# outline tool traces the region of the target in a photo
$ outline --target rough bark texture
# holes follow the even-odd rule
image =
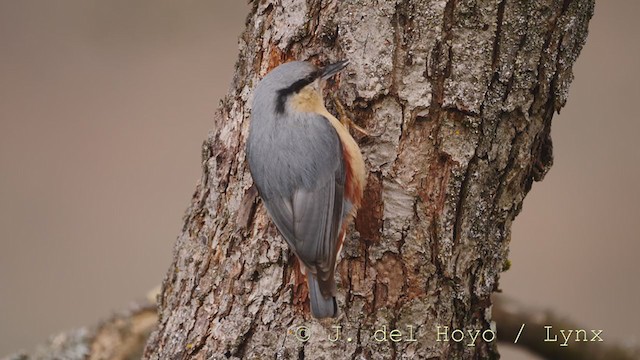
[[[552,164],[551,118],[566,102],[572,66],[585,41],[594,0],[381,1],[255,0],[240,42],[240,54],[232,87],[214,120],[214,129],[203,145],[203,177],[193,196],[159,300],[160,324],[147,343],[145,359],[296,358],[319,359],[363,358],[368,359],[416,358],[445,359],[497,357],[495,342],[477,341],[473,348],[465,342],[437,341],[437,325],[465,331],[495,329],[491,319],[491,295],[506,264],[511,224],[534,180],[541,180]],[[318,322],[309,316],[305,287],[296,276],[291,255],[255,194],[245,160],[244,146],[249,124],[252,89],[264,74],[283,61],[302,59],[323,63],[348,58],[352,63],[328,91],[341,99],[353,120],[372,135],[357,138],[366,160],[368,180],[364,203],[344,247],[337,274],[340,317]],[[303,343],[295,336],[300,325],[308,327],[309,340]],[[387,341],[377,342],[372,335],[387,326]],[[388,337],[393,328],[403,332],[402,342],[393,342]],[[336,333],[334,325],[341,326],[341,339],[333,343],[327,339]],[[416,341],[408,341],[410,325]],[[335,106],[329,96],[328,108]]]

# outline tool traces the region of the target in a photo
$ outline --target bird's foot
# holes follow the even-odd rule
[[[369,138],[370,134],[366,130],[354,123],[348,115],[346,110],[344,106],[339,99],[335,96],[333,96],[334,103],[339,116],[339,120],[342,124],[348,130],[352,128],[363,135]]]

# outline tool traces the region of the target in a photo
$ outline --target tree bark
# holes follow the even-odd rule
[[[493,332],[490,295],[498,288],[499,273],[506,268],[511,224],[534,180],[541,180],[552,164],[551,118],[565,103],[575,61],[585,41],[594,0],[402,1],[254,0],[240,44],[240,53],[232,86],[214,119],[214,129],[202,146],[203,174],[189,208],[159,300],[159,326],[149,339],[144,356],[148,359],[300,358],[321,359],[363,358],[370,359],[415,358],[444,359],[498,357],[495,341],[476,340],[474,346],[450,340],[452,330]],[[319,322],[309,316],[304,282],[295,274],[293,258],[257,198],[245,161],[244,147],[249,125],[251,93],[258,80],[279,63],[295,59],[324,63],[346,58],[352,62],[328,92],[341,100],[353,120],[371,134],[368,138],[355,134],[366,160],[368,180],[363,206],[349,232],[337,271],[340,317]],[[401,331],[400,342],[391,341],[393,328]],[[301,326],[307,327],[308,341],[301,341]],[[449,342],[437,334],[447,326]],[[341,338],[332,343],[338,325]],[[331,95],[327,107],[335,108]],[[386,329],[386,341],[378,341]]]

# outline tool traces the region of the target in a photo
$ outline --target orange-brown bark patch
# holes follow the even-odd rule
[[[384,207],[382,199],[382,183],[380,178],[375,174],[370,174],[367,181],[368,185],[364,191],[362,206],[358,212],[355,221],[355,226],[363,240],[374,243],[379,243],[381,236],[381,232],[383,224],[383,215]]]

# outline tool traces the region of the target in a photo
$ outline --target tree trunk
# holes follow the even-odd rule
[[[369,359],[422,358],[436,359],[497,358],[491,315],[491,295],[498,287],[499,273],[506,269],[511,224],[534,180],[541,180],[552,164],[551,118],[566,102],[572,66],[585,41],[588,22],[593,12],[593,0],[377,1],[255,0],[240,42],[240,54],[232,87],[214,120],[214,130],[202,146],[203,174],[189,208],[159,300],[160,324],[147,343],[145,359],[297,358],[318,359],[365,358]],[[304,282],[294,272],[293,256],[269,219],[256,194],[245,161],[244,147],[249,125],[252,90],[260,78],[279,63],[295,59],[324,63],[346,58],[352,62],[329,91],[342,101],[352,119],[371,134],[366,137],[355,134],[367,164],[368,180],[363,206],[350,230],[337,270],[339,318],[320,321],[310,318]],[[468,335],[460,342],[450,339],[457,328]],[[472,347],[468,331],[481,331]],[[333,99],[328,95],[328,108],[336,108]]]

